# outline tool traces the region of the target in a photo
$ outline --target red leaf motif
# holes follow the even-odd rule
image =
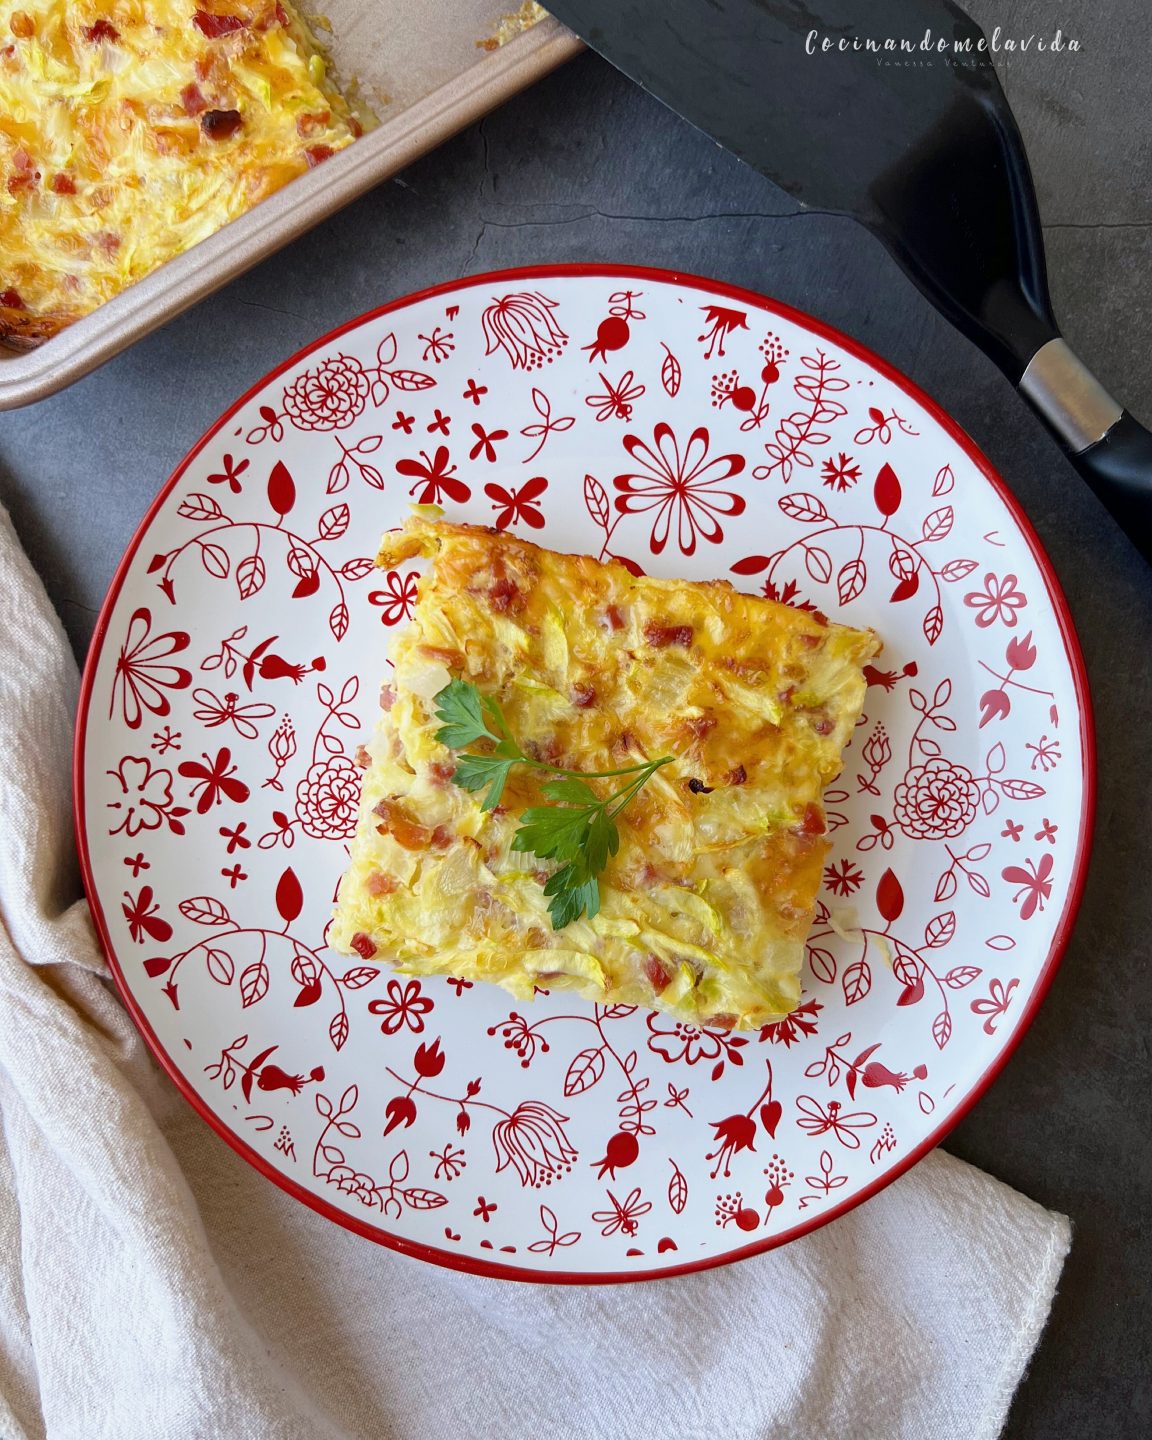
[[[956,559],[947,563],[940,571],[940,577],[950,583],[955,582],[966,577],[977,568],[977,562],[970,559]]]
[[[398,390],[405,391],[420,391],[433,387],[436,383],[435,379],[426,373],[407,369],[397,369],[389,372],[389,377]]]
[[[790,518],[806,523],[814,524],[828,521],[830,517],[825,506],[818,496],[807,492],[796,492],[783,496],[778,502],[780,510]]]
[[[205,955],[207,971],[212,979],[217,983],[223,986],[230,986],[234,977],[234,963],[231,956],[223,950],[209,948]]]
[[[956,927],[956,917],[954,911],[947,911],[929,921],[925,929],[925,942],[929,947],[938,948],[948,944],[955,935]]]
[[[832,569],[831,558],[825,550],[817,546],[805,545],[803,549],[806,569],[811,577],[819,583],[827,583],[831,578]]]
[[[815,947],[808,947],[808,954],[809,964],[813,974],[818,979],[827,984],[835,984],[837,972],[837,963],[835,957],[827,950]]]
[[[642,577],[645,573],[638,563],[632,559],[615,553],[609,552],[609,558],[620,564],[631,574],[636,577]]]
[[[219,900],[209,896],[200,896],[187,899],[179,904],[180,913],[186,918],[200,924],[216,926],[229,924],[231,920],[229,912]]]
[[[596,1047],[583,1050],[576,1055],[568,1067],[563,1086],[564,1097],[571,1097],[582,1093],[592,1087],[603,1076],[605,1065],[603,1047]]]
[[[318,533],[321,540],[330,541],[340,538],[347,531],[350,520],[350,513],[349,506],[345,503],[341,503],[328,509],[322,514],[318,523]]]
[[[349,1031],[349,1024],[346,1012],[340,1011],[332,1019],[329,1026],[329,1036],[334,1048],[338,1051],[342,1049],[348,1037]]]
[[[765,556],[753,555],[736,562],[731,568],[732,573],[743,575],[752,575],[760,573],[767,568],[770,563],[770,557]]]
[[[329,626],[336,640],[341,641],[347,632],[349,621],[349,613],[345,603],[341,601],[331,610],[329,618]]]
[[[943,630],[943,613],[940,606],[935,606],[926,614],[923,624],[924,634],[930,645],[935,644]]]
[[[881,877],[877,887],[877,907],[880,914],[889,924],[894,923],[902,913],[904,905],[904,894],[899,881],[892,869],[888,868]]]
[[[367,557],[358,557],[344,563],[338,571],[343,578],[352,581],[360,580],[374,571],[375,567],[374,561]]]
[[[201,542],[200,551],[203,564],[208,573],[217,578],[227,578],[230,568],[230,562],[226,551],[219,545]]]
[[[889,517],[895,514],[900,507],[902,496],[900,482],[891,466],[886,463],[881,467],[876,479],[874,489],[874,498],[877,508],[883,516]]]
[[[668,1187],[668,1202],[674,1213],[678,1215],[682,1213],[686,1205],[688,1196],[688,1186],[685,1176],[674,1160],[670,1160],[673,1170]]]
[[[952,531],[954,520],[953,506],[947,505],[932,512],[924,519],[922,530],[924,542],[933,542],[942,540]]]
[[[682,379],[682,369],[680,363],[668,346],[664,344],[665,358],[661,367],[661,382],[666,392],[671,398],[675,398],[679,391]]]
[[[606,531],[610,528],[611,520],[609,499],[603,485],[592,474],[586,474],[584,480],[584,500],[589,514],[596,525]]]
[[[349,989],[358,989],[370,983],[381,973],[377,968],[365,966],[352,968],[339,978],[339,983]]]
[[[890,596],[890,603],[898,603],[908,599],[917,593],[919,586],[919,571],[915,570],[897,584]]]
[[[319,589],[320,579],[318,570],[312,569],[305,574],[298,582],[292,592],[293,598],[306,598],[316,593]]]
[[[277,885],[275,895],[277,910],[286,924],[291,924],[300,914],[303,907],[303,892],[293,868],[289,867],[282,874]]]
[[[861,959],[848,966],[843,975],[842,982],[846,1003],[852,1005],[864,999],[871,989],[871,970],[866,960]]]
[[[173,957],[158,956],[147,959],[143,962],[145,971],[150,977],[156,978],[166,973],[173,963]]]
[[[424,1187],[411,1187],[401,1192],[405,1201],[410,1208],[417,1209],[435,1209],[447,1204],[447,1196]]]
[[[296,493],[292,476],[283,462],[277,461],[270,474],[268,484],[268,500],[273,511],[283,519],[292,509],[295,503]]]
[[[782,1115],[782,1106],[780,1101],[772,1100],[761,1106],[760,1113],[761,1124],[767,1135],[771,1138],[775,1138],[778,1125]]]
[[[183,518],[194,520],[212,520],[220,518],[223,514],[222,508],[214,497],[200,492],[193,492],[179,505],[177,513]]]
[[[934,481],[932,492],[934,497],[939,497],[949,493],[953,490],[955,481],[951,465],[946,464],[938,471]]]
[[[242,1002],[242,1006],[246,1008],[262,1000],[268,992],[269,984],[269,974],[267,964],[263,959],[248,966],[241,974],[239,984]]]
[[[264,562],[259,555],[254,554],[247,557],[237,565],[235,576],[240,598],[247,599],[258,592],[265,584],[266,574]]]
[[[933,1038],[938,1048],[942,1050],[947,1044],[951,1036],[952,1030],[951,1014],[947,1011],[943,1011],[933,1020],[932,1031]]]
[[[322,983],[320,978],[310,982],[299,991],[293,1003],[295,1008],[307,1007],[317,1002],[322,994]]]
[[[979,977],[982,972],[978,967],[961,965],[953,968],[942,977],[942,983],[953,989],[962,989]]]
[[[845,606],[858,597],[864,590],[867,580],[867,571],[863,558],[858,558],[846,563],[839,572],[837,583],[839,604]]]
[[[1022,801],[1039,798],[1046,793],[1045,788],[1034,782],[1023,779],[1008,779],[1000,782],[1003,794],[1009,798]]]
[[[923,998],[925,991],[923,975],[919,974],[914,981],[903,990],[897,1001],[897,1006],[909,1006],[917,1003]]]

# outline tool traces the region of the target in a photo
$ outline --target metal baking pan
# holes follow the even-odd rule
[[[549,16],[489,53],[478,44],[492,36],[518,0],[324,0],[323,11],[332,28],[325,38],[344,83],[354,81],[381,124],[320,167],[305,174],[208,239],[166,264],[35,350],[20,353],[0,346],[0,410],[26,405],[61,390],[235,277],[579,52],[581,43]]]

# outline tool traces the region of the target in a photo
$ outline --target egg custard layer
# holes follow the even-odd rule
[[[572,990],[591,1000],[659,1007],[695,1025],[748,1030],[788,1014],[799,1002],[801,965],[827,849],[821,792],[837,773],[864,701],[862,665],[880,649],[877,637],[734,589],[729,585],[636,577],[618,563],[556,553],[492,530],[443,522],[424,511],[385,537],[376,564],[389,570],[419,555],[434,562],[421,578],[413,619],[393,644],[394,673],[382,691],[382,714],[367,754],[358,827],[328,940],[338,952],[383,960],[409,975],[443,974],[500,984],[521,1000],[537,987]],[[452,781],[457,754],[438,741],[434,698],[454,678],[497,698],[521,747],[535,758],[575,771],[601,771],[672,755],[619,816],[620,848],[600,877],[601,911],[554,930],[543,885],[556,865],[511,849],[521,814],[540,803],[540,772],[516,766],[495,812]]]
[[[241,214],[292,179],[352,142],[362,126],[326,75],[326,65],[310,33],[286,0],[0,0],[0,342],[25,347],[39,343]]]

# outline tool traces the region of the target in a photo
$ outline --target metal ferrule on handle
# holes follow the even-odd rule
[[[1152,434],[1122,409],[1061,338],[1056,338],[1041,346],[1032,357],[1019,380],[1019,388],[1063,444],[1073,464],[1124,529],[1136,547],[1152,564]]]

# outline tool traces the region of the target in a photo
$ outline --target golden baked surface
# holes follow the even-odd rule
[[[355,138],[360,125],[326,77],[324,59],[286,0],[0,0],[0,342],[29,345],[43,340],[204,238]]]
[[[821,792],[837,773],[864,700],[863,663],[880,649],[875,634],[823,623],[811,614],[733,590],[728,584],[635,578],[622,565],[551,552],[491,530],[445,523],[422,511],[385,538],[377,563],[390,568],[417,555],[430,558],[412,621],[393,643],[394,665],[364,780],[360,820],[328,940],[336,950],[384,959],[409,974],[450,974],[499,983],[522,999],[537,985],[672,1011],[691,1023],[751,1028],[788,1013],[799,1000],[801,963],[827,848]],[[498,698],[521,745],[540,759],[575,770],[596,771],[673,754],[619,817],[621,848],[600,879],[601,911],[554,931],[542,883],[556,866],[510,848],[523,810],[541,803],[539,773],[516,768],[494,813],[450,779],[457,756],[438,741],[433,699],[454,677]]]

